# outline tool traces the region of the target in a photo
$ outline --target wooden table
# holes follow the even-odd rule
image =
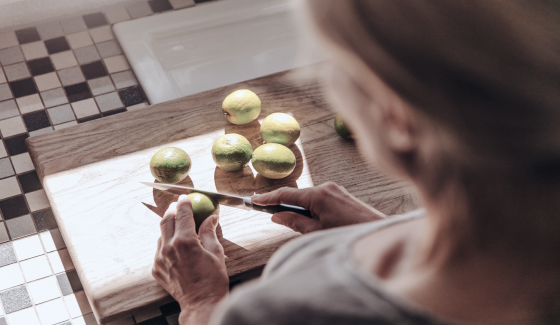
[[[191,157],[193,165],[190,175],[183,183],[198,188],[240,195],[266,192],[285,186],[304,188],[332,181],[345,186],[350,193],[388,214],[402,213],[417,206],[406,184],[390,180],[364,163],[354,143],[342,139],[335,133],[333,122],[335,114],[329,109],[326,97],[317,82],[300,78],[289,71],[275,74],[94,121],[28,139],[27,144],[69,251],[98,321],[102,324],[113,319],[132,314],[140,308],[169,300],[168,294],[150,276],[159,232],[159,216],[176,197],[141,185],[140,181],[154,181],[148,166],[151,156],[162,147],[175,146],[184,149]],[[298,120],[302,128],[300,140],[290,148],[297,157],[296,169],[290,177],[280,180],[269,180],[259,175],[249,166],[239,172],[225,172],[214,165],[210,151],[213,142],[224,133],[238,133],[248,137],[254,148],[263,143],[259,133],[260,121],[240,126],[229,124],[221,112],[221,102],[232,91],[245,88],[253,90],[262,100],[262,111],[259,120],[274,112],[290,113]],[[268,214],[222,207],[220,213],[221,241],[225,249],[229,277],[234,280],[245,273],[263,266],[278,247],[298,234],[286,228],[272,223]]]

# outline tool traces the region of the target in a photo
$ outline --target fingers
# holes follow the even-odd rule
[[[311,232],[322,229],[321,223],[318,221],[301,215],[296,213],[290,212],[280,212],[273,215],[271,220],[275,223],[283,225],[295,231],[299,232],[303,234]]]
[[[205,249],[220,259],[224,259],[224,253],[223,248],[221,244],[218,239],[216,232],[216,228],[218,223],[218,215],[214,215],[204,220],[199,229],[199,237],[202,244]]]
[[[193,217],[192,206],[190,199],[187,195],[181,195],[178,200],[176,207],[175,228],[175,236],[180,237],[196,237],[195,222]]]
[[[277,205],[282,203],[285,204],[296,205],[301,206],[305,208],[309,208],[313,194],[314,188],[300,189],[284,187],[274,191],[268,193],[252,196],[252,202],[258,205]]]
[[[162,242],[169,242],[174,235],[175,231],[175,227],[176,205],[177,205],[174,201],[168,208],[165,213],[160,223],[160,228],[162,235]]]

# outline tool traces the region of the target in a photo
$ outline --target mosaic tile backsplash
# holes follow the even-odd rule
[[[0,33],[0,308],[0,325],[92,325],[97,323],[44,192],[25,145],[26,138],[150,105],[112,32],[112,24],[123,21],[188,7],[204,1],[182,0],[148,0],[128,3],[120,7],[100,8],[98,12],[89,13],[32,27],[18,28]],[[178,324],[179,305],[172,303],[156,308],[147,309],[125,319],[117,320],[113,324],[142,324],[173,325]]]

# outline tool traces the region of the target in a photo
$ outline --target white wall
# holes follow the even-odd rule
[[[8,27],[23,25],[28,25],[36,22],[45,21],[56,18],[69,16],[73,14],[80,13],[87,11],[93,11],[101,7],[104,7],[123,2],[130,2],[130,0],[0,0],[0,29],[4,29]]]

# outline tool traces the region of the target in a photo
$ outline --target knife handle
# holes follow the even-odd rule
[[[284,204],[276,205],[262,206],[255,204],[253,204],[253,210],[264,212],[272,214],[279,212],[285,212],[283,211],[297,213],[307,217],[311,217],[311,212],[303,207],[291,205]]]

